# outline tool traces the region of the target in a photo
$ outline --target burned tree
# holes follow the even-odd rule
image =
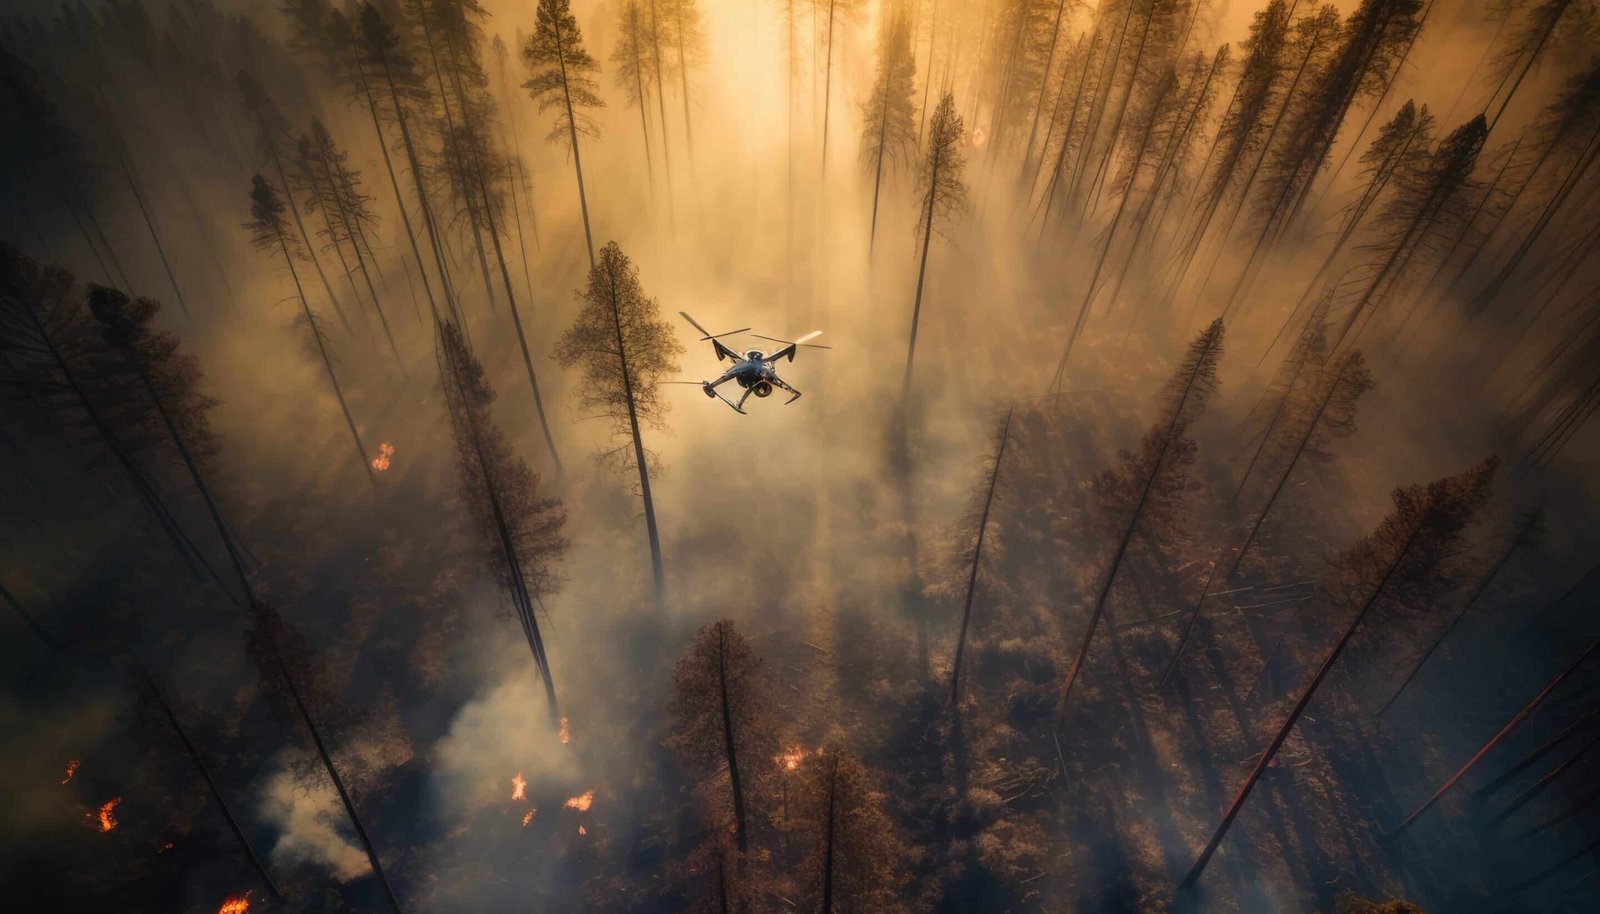
[[[1221,356],[1224,332],[1223,323],[1219,317],[1190,344],[1184,360],[1165,386],[1162,396],[1165,403],[1161,416],[1145,436],[1138,453],[1122,451],[1117,468],[1106,472],[1096,484],[1101,496],[1116,511],[1126,518],[1088,617],[1083,636],[1057,702],[1058,710],[1064,712],[1097,630],[1113,586],[1133,538],[1152,516],[1169,518],[1192,483],[1189,469],[1195,458],[1196,446],[1187,430],[1202,413],[1217,389],[1217,366]]]
[[[902,11],[886,19],[879,36],[877,75],[870,96],[863,106],[863,123],[860,159],[871,169],[873,180],[872,214],[869,226],[869,257],[875,241],[876,223],[885,167],[907,167],[915,150],[916,136],[914,93],[915,61],[911,44],[911,24]]]
[[[989,516],[994,503],[1007,444],[1009,440],[1012,411],[1008,409],[996,438],[993,454],[989,462],[988,480],[983,492],[982,506],[976,521],[970,568],[967,578],[961,620],[951,674],[950,705],[959,705],[961,668],[970,624],[973,601],[979,572],[982,565],[984,543],[989,524]]]
[[[563,368],[581,366],[584,377],[577,397],[584,409],[597,409],[612,422],[613,435],[625,443],[600,455],[600,462],[637,471],[651,553],[654,598],[658,609],[663,605],[665,584],[660,541],[650,483],[650,456],[642,444],[642,426],[664,427],[668,404],[659,391],[660,378],[679,369],[675,358],[684,351],[667,323],[659,319],[659,303],[644,293],[637,269],[614,241],[602,249],[599,262],[590,270],[588,288],[579,296],[584,304],[576,320],[557,344],[557,357]]]
[[[458,327],[442,321],[438,327],[438,357],[442,389],[453,431],[462,498],[477,533],[486,564],[507,592],[544,685],[553,726],[558,726],[561,716],[538,617],[544,595],[555,590],[557,580],[553,567],[559,561],[567,545],[561,534],[566,515],[558,501],[541,496],[540,477],[513,453],[507,439],[489,415],[495,393]]]
[[[672,746],[698,782],[713,782],[720,794],[725,771],[727,796],[709,801],[712,829],[731,828],[741,858],[750,853],[750,822],[749,799],[755,768],[773,755],[776,747],[769,717],[760,659],[730,621],[722,620],[701,628],[678,664],[674,677]]]
[[[929,133],[927,148],[919,180],[923,198],[916,230],[922,236],[920,263],[909,332],[908,351],[902,386],[902,401],[909,397],[912,379],[921,305],[924,292],[929,250],[936,227],[947,222],[966,207],[966,189],[963,179],[965,160],[963,149],[965,128],[963,118],[957,112],[953,96],[946,91],[935,111]]]
[[[816,910],[825,914],[856,911],[904,912],[903,877],[898,864],[904,854],[893,824],[882,808],[882,799],[867,768],[850,753],[840,750],[824,750],[806,759],[802,773],[802,785],[798,802],[800,825],[811,841],[802,868],[802,884],[808,888]]]
[[[528,38],[522,50],[522,57],[531,74],[523,86],[538,103],[541,111],[556,110],[555,124],[547,137],[549,141],[568,140],[572,154],[591,269],[596,268],[596,262],[581,163],[579,136],[598,137],[599,128],[585,110],[604,106],[592,74],[598,71],[599,65],[584,47],[576,19],[571,12],[569,0],[539,0],[535,30]]]
[[[615,77],[628,102],[639,109],[642,137],[650,188],[654,191],[653,159],[647,110],[649,91],[644,80],[650,68],[647,62],[650,51],[638,0],[629,0],[619,11],[618,36],[612,59],[616,66]]]
[[[293,233],[284,217],[285,207],[274,186],[260,175],[255,175],[250,194],[252,221],[247,224],[255,249],[269,254],[275,251],[281,257],[292,278],[306,327],[317,350],[355,445],[359,462],[371,485],[376,487],[376,479],[368,462],[365,448],[337,377],[320,320],[312,310],[305,294],[296,264],[303,258],[303,249],[298,236]]]
[[[1282,724],[1259,756],[1210,839],[1179,886],[1181,891],[1194,888],[1252,791],[1277,754],[1339,658],[1376,609],[1425,605],[1439,599],[1449,588],[1448,562],[1457,553],[1464,532],[1485,504],[1498,460],[1491,458],[1465,472],[1430,483],[1397,489],[1393,495],[1395,510],[1369,535],[1344,552],[1335,563],[1337,575],[1332,588],[1342,605],[1355,609],[1340,638],[1334,643],[1302,690]]]

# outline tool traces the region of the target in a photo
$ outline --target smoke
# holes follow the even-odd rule
[[[331,784],[322,782],[307,787],[293,770],[294,754],[280,756],[278,767],[269,777],[262,791],[258,809],[262,817],[278,829],[278,836],[270,851],[273,862],[282,866],[309,864],[324,868],[340,882],[349,882],[370,874],[370,866],[364,854],[343,831],[347,828],[345,813]]]

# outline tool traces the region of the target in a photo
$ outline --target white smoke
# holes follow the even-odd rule
[[[344,822],[345,816],[331,784],[323,783],[309,789],[297,783],[291,767],[292,758],[284,757],[263,791],[260,809],[262,816],[277,827],[280,834],[270,853],[274,862],[286,866],[310,863],[327,868],[336,879],[346,883],[368,874],[371,868],[364,853],[342,834],[339,826]]]

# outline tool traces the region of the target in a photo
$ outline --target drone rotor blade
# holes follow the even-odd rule
[[[710,338],[711,334],[707,330],[684,311],[679,311],[680,315],[706,338]]]
[[[732,331],[728,331],[720,334],[704,336],[702,340],[711,340],[718,339],[729,336],[735,335],[749,331],[751,328],[747,327]]]
[[[809,348],[830,349],[834,347],[824,345],[805,342],[806,340],[813,339],[821,334],[821,331],[815,331],[795,341],[792,341],[775,338],[759,334],[750,334],[762,339],[783,343],[787,345],[797,345]]]
[[[818,330],[806,334],[793,341],[796,345],[806,345],[811,340],[823,334],[822,331]]]

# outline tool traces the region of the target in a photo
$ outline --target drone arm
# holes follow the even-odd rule
[[[787,405],[792,403],[801,397],[801,393],[790,385],[778,378],[774,376],[771,380],[774,385],[783,389],[789,392],[793,395],[784,403]]]

